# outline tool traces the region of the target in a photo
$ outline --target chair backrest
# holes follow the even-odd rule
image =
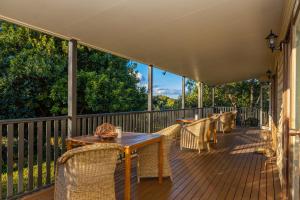
[[[63,167],[68,177],[72,179],[73,182],[76,182],[76,185],[81,185],[80,180],[88,180],[89,177],[91,181],[95,179],[94,174],[96,173],[105,175],[110,174],[113,176],[118,156],[121,150],[121,146],[117,144],[111,143],[100,143],[98,144],[88,145],[81,147],[76,148],[66,152],[58,159],[57,163],[56,172],[59,167]],[[60,173],[56,173],[56,176]],[[92,170],[93,172],[89,171]]]
[[[164,135],[166,138],[171,139],[175,138],[177,134],[179,134],[181,128],[180,124],[175,124],[173,125],[172,125],[157,132],[155,133],[157,134]]]
[[[230,112],[224,112],[226,113],[222,113],[220,117],[221,124],[222,123],[229,123],[233,120],[232,119],[233,114]]]
[[[202,135],[204,139],[204,141],[208,141],[210,137],[211,132],[210,131],[211,125],[213,124],[213,120],[210,116],[210,118],[206,118],[205,123],[205,125],[203,129],[202,128],[202,132],[200,132],[200,135]]]
[[[199,136],[201,134],[205,132],[205,127],[207,119],[208,118],[203,118],[205,119],[198,120],[190,124],[184,126],[183,129],[185,129],[190,132],[194,134],[195,136]]]
[[[220,117],[220,115],[219,114],[215,114],[211,117],[210,118],[210,123],[209,128],[211,132],[215,129],[216,129],[217,124],[218,120]]]
[[[98,144],[88,145],[67,151],[58,159],[56,167],[54,199],[99,199],[100,195],[108,199],[115,199],[114,178],[114,174],[118,156],[121,150],[121,146],[113,143],[100,143]]]

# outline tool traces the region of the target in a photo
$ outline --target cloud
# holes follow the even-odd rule
[[[143,76],[139,71],[138,73],[137,71],[136,76],[140,81],[143,81],[144,77]]]
[[[174,98],[176,98],[181,95],[181,91],[180,89],[176,89],[162,88],[158,86],[154,86],[153,91],[154,95],[164,95]]]
[[[181,94],[181,89],[172,89],[161,87],[159,86],[161,85],[153,85],[153,95],[157,96],[158,95],[163,95],[173,98],[178,98]],[[148,89],[148,83],[143,82],[145,83],[140,82],[139,85],[141,87],[145,87],[147,91]]]

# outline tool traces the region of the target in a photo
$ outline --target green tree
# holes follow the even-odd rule
[[[223,106],[244,107],[255,107],[259,106],[259,97],[260,83],[257,79],[248,80],[244,81],[231,83],[215,86],[215,106]],[[197,99],[198,91],[196,85],[194,81],[189,80],[187,84],[187,89],[188,87],[186,98],[186,107],[197,107]],[[203,107],[209,107],[213,104],[211,102],[212,94],[212,86],[208,86],[207,84],[204,84],[203,89]],[[267,91],[264,91],[264,105],[267,106],[267,95]]]
[[[178,102],[174,99],[167,96],[161,95],[157,95],[159,96],[154,96],[153,99],[153,104],[154,110],[165,110],[172,109],[176,109],[180,108],[178,106]]]
[[[61,115],[67,113],[67,53],[68,45],[67,41],[57,38],[26,28],[2,21],[0,21],[0,97],[0,118],[16,118]],[[128,60],[79,45],[78,46],[78,110],[79,114],[102,112],[129,111],[134,110],[144,110],[146,107],[146,99],[145,88],[137,87],[138,79],[137,79],[134,65],[128,65]]]

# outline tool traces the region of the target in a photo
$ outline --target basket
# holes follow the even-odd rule
[[[115,126],[112,126],[114,125],[107,123],[105,123],[97,127],[94,133],[94,135],[100,137],[102,139],[107,139],[105,140],[113,139],[117,137],[117,134]]]

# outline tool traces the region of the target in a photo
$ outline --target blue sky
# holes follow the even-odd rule
[[[182,77],[168,72],[164,75],[163,74],[164,71],[154,67],[153,72],[153,91],[154,95],[164,95],[168,96],[172,98],[178,98],[179,95],[181,95],[181,91]],[[147,86],[148,80],[148,66],[140,63],[135,62],[133,63],[137,63],[137,70],[139,74],[138,75],[140,79],[141,85],[146,86]]]

